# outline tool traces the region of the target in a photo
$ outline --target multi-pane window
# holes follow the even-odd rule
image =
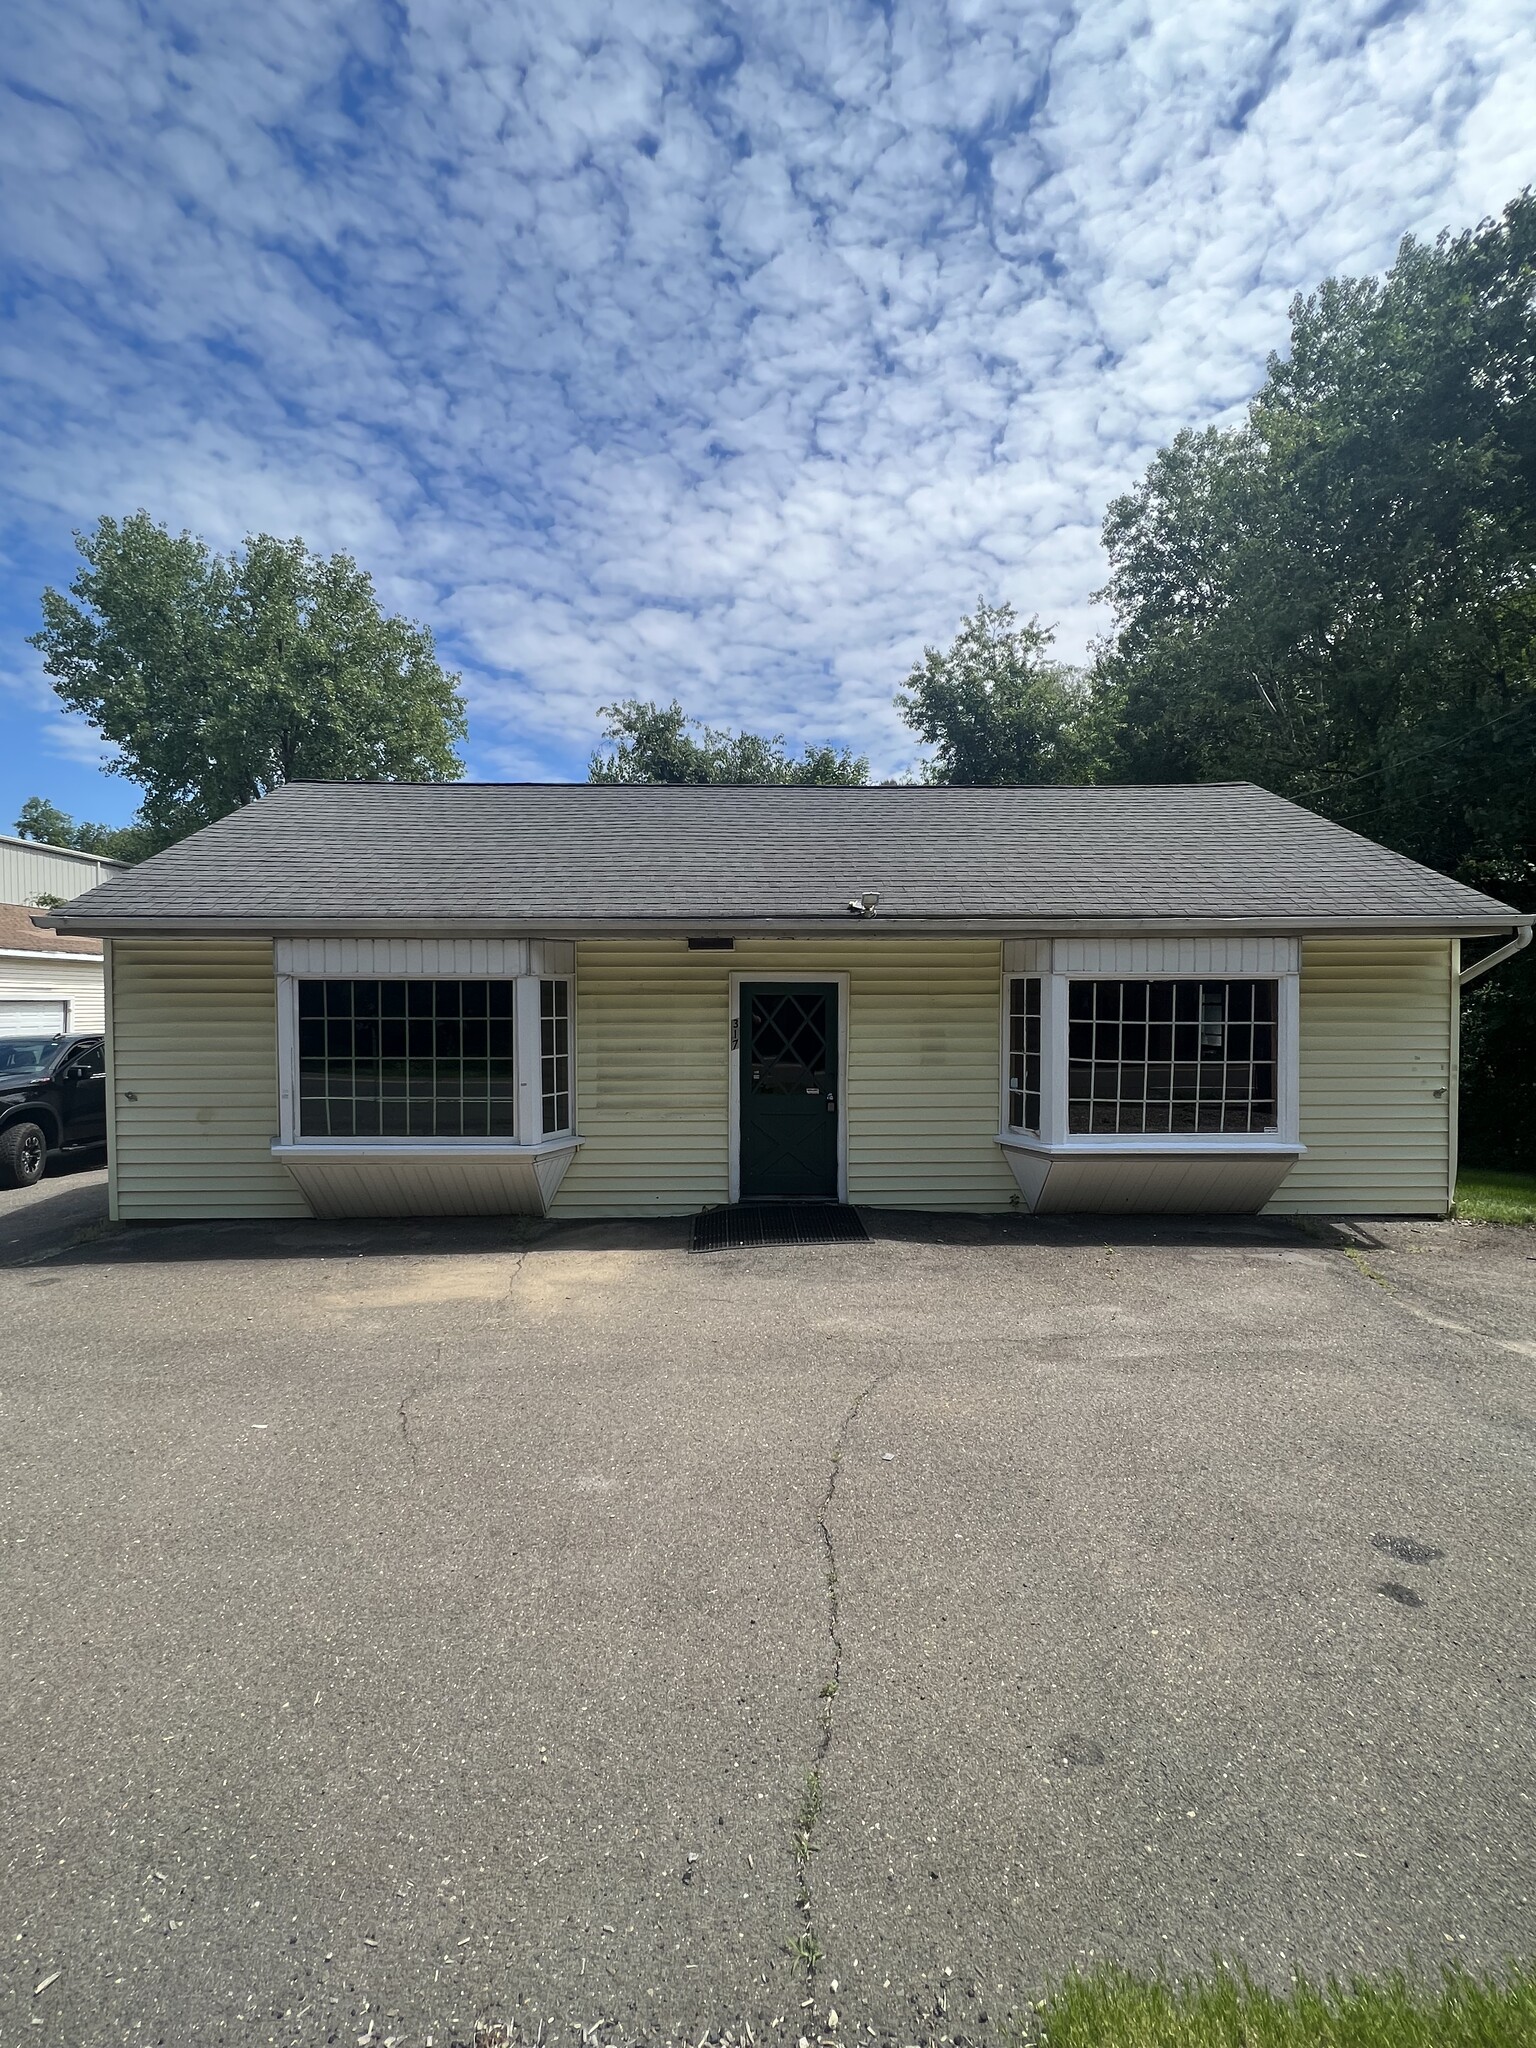
[[[300,980],[298,990],[299,1132],[302,1137],[514,1137],[513,986],[511,981],[396,980]]]
[[[540,992],[542,1129],[545,1136],[568,1131],[571,1125],[570,1076],[570,1002],[568,981],[561,979],[542,980]]]
[[[1019,978],[1011,982],[1008,1031],[1008,1126],[1038,1136],[1041,1122],[1041,976]]]
[[[1068,1130],[1073,1133],[1210,1133],[1270,1130],[1277,1125],[1277,984],[1271,980],[1073,980],[1068,1001]]]

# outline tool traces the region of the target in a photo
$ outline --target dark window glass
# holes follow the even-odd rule
[[[105,1071],[104,1049],[102,1040],[78,1044],[70,1054],[65,1064],[83,1078],[103,1075]]]
[[[511,1078],[513,1004],[511,982],[369,981],[301,981],[298,986],[299,1134],[304,1137],[513,1137],[514,1095]]]
[[[1068,1131],[1109,1134],[1248,1132],[1274,1130],[1278,1121],[1276,1082],[1278,984],[1273,981],[1170,980],[1162,981],[1074,981],[1069,989]]]
[[[1008,1126],[1038,1136],[1041,1118],[1041,1017],[1042,979],[1037,976],[1014,979],[1010,986],[1008,1058]]]
[[[547,1136],[571,1129],[569,982],[552,979],[540,982],[542,1129]]]

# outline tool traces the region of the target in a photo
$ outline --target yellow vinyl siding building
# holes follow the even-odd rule
[[[565,1218],[682,1214],[725,1203],[807,1201],[935,1211],[1189,1211],[1442,1215],[1453,1185],[1460,942],[1493,940],[1490,965],[1530,938],[1530,919],[1248,784],[1125,789],[771,788],[338,784],[287,786],[50,915],[61,932],[109,939],[110,1138],[113,1212],[122,1218],[527,1212]]]
[[[108,1062],[110,1196],[113,1216],[130,1221],[201,1217],[304,1216],[311,1212],[293,1177],[271,1157],[279,1096],[273,941],[202,938],[110,941],[108,952],[109,1009]]]
[[[1443,1215],[1454,1192],[1455,1051],[1459,997],[1456,944],[1446,939],[1347,939],[1319,937],[1304,941],[1300,985],[1300,1137],[1306,1149],[1268,1205],[1275,1213]]]
[[[870,940],[861,943],[740,941],[731,952],[690,952],[682,940],[584,942],[577,947],[578,1126],[584,1140],[552,1206],[556,1215],[684,1213],[729,1199],[730,978],[792,981],[847,974],[847,1200],[875,1206],[973,1210],[1007,1209],[1017,1190],[998,1149],[1000,949],[988,940]]]
[[[560,1217],[686,1213],[728,1200],[730,977],[798,978],[847,973],[847,1199],[872,1207],[999,1212],[1022,1206],[998,1146],[1002,953],[998,941],[866,939],[852,943],[745,941],[730,952],[691,952],[682,939],[583,941],[575,949],[577,1153],[550,1207]],[[109,951],[112,1211],[124,1220],[309,1214],[309,1203],[270,1149],[279,1126],[276,991],[272,940],[115,940]],[[1272,1213],[1443,1214],[1450,1189],[1456,987],[1449,941],[1320,938],[1303,943],[1300,985],[1300,1132],[1305,1149],[1267,1206]]]

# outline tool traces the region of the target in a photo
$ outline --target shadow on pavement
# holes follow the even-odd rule
[[[321,1220],[216,1220],[118,1225],[107,1222],[105,1187],[50,1190],[4,1218],[11,1228],[0,1241],[0,1263],[78,1265],[379,1259],[611,1251],[687,1251],[692,1216],[559,1221],[511,1217]],[[1360,1223],[1249,1216],[1016,1216],[861,1209],[871,1242],[917,1246],[1044,1247],[1296,1248],[1300,1245],[1372,1247],[1376,1241]],[[818,1256],[866,1256],[866,1246],[814,1247]],[[734,1253],[737,1257],[777,1256],[775,1248]]]
[[[0,1266],[19,1265],[67,1249],[110,1231],[103,1151],[99,1150],[50,1164],[43,1180],[33,1188],[0,1191]]]

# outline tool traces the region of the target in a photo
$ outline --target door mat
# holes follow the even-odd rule
[[[690,1250],[694,1252],[761,1246],[786,1246],[866,1241],[868,1234],[855,1208],[831,1204],[783,1204],[741,1204],[704,1211],[694,1218]]]

